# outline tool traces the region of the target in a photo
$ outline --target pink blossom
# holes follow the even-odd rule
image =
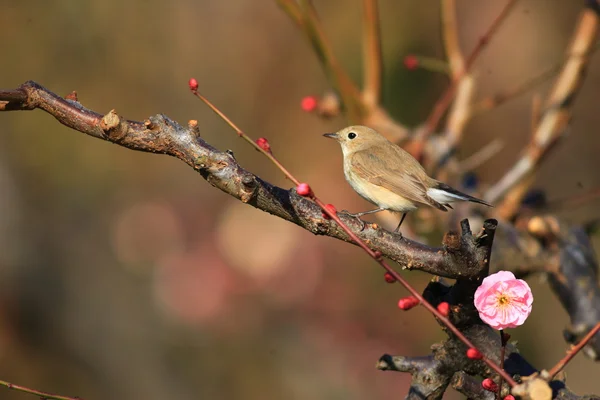
[[[531,312],[533,300],[533,296],[530,288],[526,282],[520,279],[516,279],[513,273],[506,271],[500,271],[485,278],[475,293],[474,303],[482,320],[493,328],[499,330],[507,328],[514,328],[523,324]]]

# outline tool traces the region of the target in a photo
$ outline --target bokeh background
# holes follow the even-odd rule
[[[402,398],[408,388],[409,376],[375,371],[375,361],[383,354],[423,355],[432,343],[445,337],[426,311],[400,312],[396,300],[405,294],[398,285],[386,285],[377,266],[353,246],[312,234],[247,206],[213,188],[191,169],[173,158],[130,151],[64,128],[42,111],[0,113],[0,379],[48,391],[89,399],[351,399]],[[242,141],[188,92],[187,79],[197,77],[201,90],[252,136],[266,136],[282,162],[338,208],[361,211],[368,206],[343,181],[340,149],[320,134],[346,126],[342,117],[326,120],[302,112],[299,105],[302,96],[322,93],[330,88],[308,43],[273,1],[44,0],[0,1],[1,88],[14,88],[30,78],[63,95],[77,89],[82,104],[103,114],[114,108],[127,118],[140,120],[161,112],[183,123],[197,118],[204,138],[219,149],[232,149],[243,166],[275,184],[290,187],[277,170]],[[479,96],[490,95],[521,82],[562,59],[583,1],[521,0],[478,61]],[[402,59],[410,53],[442,57],[438,0],[381,0],[385,68],[384,105],[395,118],[411,126],[422,122],[447,82],[440,74],[406,70]],[[598,148],[600,60],[594,56],[576,105],[569,135],[544,163],[536,183],[551,199],[580,193],[600,184]],[[492,184],[514,162],[530,135],[531,93],[473,119],[460,150],[462,159],[497,137],[504,140],[504,150],[476,171],[484,184]],[[524,355],[539,367],[551,367],[566,349],[561,333],[569,318],[541,279],[529,278],[536,299],[532,315],[523,327],[510,331]],[[354,78],[361,80],[360,0],[315,1],[337,55]],[[459,0],[460,39],[466,52],[472,48],[504,3]],[[567,368],[569,386],[578,393],[600,393],[599,366],[579,355]],[[600,216],[597,201],[560,213],[561,217],[576,224]],[[406,274],[419,289],[425,286],[429,276],[413,272]],[[24,399],[30,396],[0,388],[0,399]],[[536,91],[544,95],[550,85],[541,85]]]

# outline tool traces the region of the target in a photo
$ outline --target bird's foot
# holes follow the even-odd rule
[[[357,220],[361,223],[361,227],[360,231],[363,232],[366,227],[366,222],[361,219],[360,220],[361,213],[352,214],[346,210],[343,210],[340,212],[356,219]]]

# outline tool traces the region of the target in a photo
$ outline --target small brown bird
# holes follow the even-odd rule
[[[386,210],[404,213],[395,231],[398,232],[407,213],[416,209],[422,205],[434,207],[442,211],[452,208],[449,203],[460,201],[469,201],[492,207],[488,203],[459,191],[441,182],[429,177],[424,169],[414,157],[400,147],[392,143],[373,129],[363,126],[351,126],[334,133],[327,133],[323,135],[338,141],[342,147],[345,178],[355,191],[365,199],[379,207],[377,209],[349,215],[359,218],[364,215]]]

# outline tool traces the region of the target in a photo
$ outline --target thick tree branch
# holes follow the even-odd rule
[[[78,131],[134,150],[171,155],[185,162],[199,172],[209,183],[236,198],[257,208],[294,223],[316,234],[325,235],[350,242],[348,235],[334,222],[324,219],[320,208],[314,203],[296,194],[294,190],[287,190],[274,186],[242,168],[230,153],[217,150],[198,136],[197,126],[183,127],[176,122],[161,114],[152,117],[143,123],[122,119],[114,110],[103,116],[85,108],[78,101],[64,99],[30,80],[15,90],[0,90],[0,110],[31,110],[39,108],[54,116],[63,125]],[[450,233],[445,236],[443,248],[430,247],[389,232],[374,224],[369,225],[361,232],[362,223],[351,217],[340,213],[341,219],[375,250],[399,264],[406,269],[415,269],[450,278],[479,276],[485,266],[484,262],[489,251],[487,242],[478,240],[471,232],[468,222],[462,221],[463,234]],[[496,221],[490,220],[486,226],[489,231],[495,231]]]

